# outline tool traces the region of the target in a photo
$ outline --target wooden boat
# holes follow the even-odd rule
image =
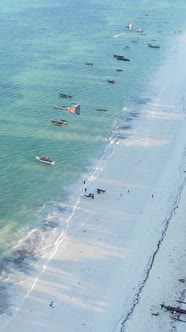
[[[105,112],[109,110],[102,108],[101,108],[97,108],[96,111],[100,111]]]
[[[92,62],[88,62],[88,61],[84,63],[87,65],[93,65],[93,63]]]
[[[141,33],[143,32],[143,29],[142,28],[138,28],[137,30],[136,28],[136,32]]]
[[[108,82],[114,84],[116,83],[116,81],[112,79],[107,79]]]
[[[72,98],[73,96],[73,94],[64,93],[60,93],[60,97],[68,98]]]
[[[186,314],[186,309],[181,309],[179,306],[177,307],[170,306],[164,305],[164,303],[160,305],[162,310],[164,307],[165,309],[174,313],[175,312],[182,314]]]
[[[120,68],[117,68],[116,71],[121,72],[124,70]]]
[[[148,43],[148,46],[152,48],[160,48],[160,46],[156,44],[154,44]]]
[[[40,161],[40,162],[49,164],[54,165],[55,163],[55,161],[54,161],[48,157],[46,156],[36,156],[36,160]]]
[[[175,301],[182,304],[186,304],[186,302],[185,301],[177,300]]]
[[[114,54],[113,57],[119,58],[117,57],[123,58],[125,56],[121,55]]]
[[[122,55],[113,55],[117,60],[129,61],[131,60]]]
[[[52,123],[58,126],[68,125],[70,123],[68,121],[61,119],[57,119],[59,120],[51,120]]]
[[[123,57],[117,57],[117,60],[130,61],[130,59]]]
[[[54,108],[59,109],[68,109],[70,107],[66,106],[62,106],[54,105]]]

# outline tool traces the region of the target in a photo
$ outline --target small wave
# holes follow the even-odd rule
[[[112,36],[113,38],[117,38],[126,34],[127,33],[123,32]]]

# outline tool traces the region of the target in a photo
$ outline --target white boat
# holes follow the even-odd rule
[[[161,47],[157,44],[152,44],[148,43],[148,46],[152,48],[159,48]]]
[[[37,160],[41,162],[53,165],[55,164],[55,161],[51,160],[49,157],[45,156],[36,156],[36,160]]]
[[[130,22],[129,21],[127,28],[128,26],[128,30],[131,30],[133,28],[133,24]]]
[[[54,108],[59,109],[67,109],[68,111],[69,106],[62,106],[54,105]]]
[[[136,32],[141,33],[143,32],[143,29],[142,28],[138,28],[137,27]]]

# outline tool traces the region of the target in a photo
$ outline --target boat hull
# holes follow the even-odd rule
[[[51,160],[50,161],[48,160],[44,160],[40,158],[42,157],[36,156],[36,160],[37,160],[43,163],[53,165],[55,164],[55,161]]]

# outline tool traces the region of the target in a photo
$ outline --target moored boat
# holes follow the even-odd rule
[[[58,126],[68,125],[70,123],[67,121],[62,119],[59,119],[55,120],[51,120],[52,123]]]
[[[101,111],[105,112],[109,110],[102,108],[97,108],[96,111]]]
[[[127,26],[129,31],[130,30],[133,28],[133,25],[130,21]]]
[[[36,160],[40,161],[41,162],[53,165],[55,164],[55,161],[54,161],[48,157],[46,156],[36,156]]]
[[[112,55],[118,60],[129,61],[131,60],[122,55],[117,55],[116,54]]]
[[[154,44],[148,43],[148,46],[152,48],[159,48],[161,47],[157,44]]]
[[[143,29],[142,28],[138,28],[137,27],[136,32],[141,33],[143,32]]]
[[[113,79],[107,79],[108,83],[116,84],[115,83],[117,82]]]
[[[73,94],[64,93],[60,93],[60,97],[68,98],[72,98],[73,96]]]
[[[70,106],[65,106],[61,105],[63,106],[54,105],[54,108],[59,109],[68,109],[69,107]]]
[[[93,65],[93,63],[91,62],[86,61],[85,64],[88,65]]]

